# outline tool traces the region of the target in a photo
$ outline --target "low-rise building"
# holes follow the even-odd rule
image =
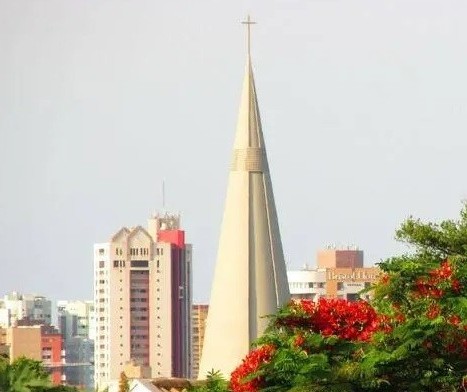
[[[63,340],[61,335],[55,327],[44,325],[21,325],[7,328],[6,343],[9,349],[8,354],[11,362],[20,357],[25,357],[36,360],[41,361],[51,375],[51,379],[54,384],[58,385],[62,383],[63,365],[64,359]]]
[[[381,271],[376,267],[364,267],[363,258],[363,251],[354,247],[350,247],[338,249],[331,247],[318,252],[317,263],[317,267],[313,268],[305,264],[302,269],[288,271],[288,275],[289,287],[292,298],[300,299],[305,298],[317,301],[320,297],[331,298],[341,298],[353,301],[360,298],[365,299],[370,299],[371,293],[360,293],[365,289],[369,288],[378,278]]]

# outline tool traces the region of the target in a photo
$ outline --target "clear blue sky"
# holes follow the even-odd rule
[[[12,290],[42,293],[55,299],[92,298],[92,245],[106,240],[123,225],[145,224],[150,212],[161,209],[161,181],[165,179],[168,210],[181,213],[188,240],[194,244],[194,296],[196,301],[208,300],[215,259],[245,59],[244,29],[239,22],[249,13],[258,23],[253,29],[252,49],[258,94],[286,258],[291,268],[314,263],[316,251],[327,244],[356,244],[364,251],[368,265],[405,249],[393,240],[395,227],[410,214],[432,220],[455,217],[467,192],[467,23],[467,2],[460,0],[287,0],[230,1],[0,0],[0,294]]]

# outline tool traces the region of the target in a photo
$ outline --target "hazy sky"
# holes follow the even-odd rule
[[[214,267],[245,60],[244,27],[239,23],[249,12],[258,23],[253,29],[253,64],[285,254],[290,268],[314,263],[316,251],[327,244],[355,244],[364,250],[367,265],[406,249],[393,240],[396,227],[410,214],[431,220],[456,217],[467,192],[467,2],[463,0],[282,0],[230,1],[0,0],[0,294],[13,290],[42,293],[55,299],[92,298],[92,243],[106,241],[122,226],[145,225],[149,213],[162,208],[161,183],[165,178],[167,210],[181,213],[188,240],[194,244],[194,300],[207,301]]]

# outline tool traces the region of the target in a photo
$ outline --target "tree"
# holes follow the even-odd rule
[[[388,259],[380,264],[383,274],[379,282],[372,287],[375,298],[370,305],[362,302],[352,303],[341,300],[320,300],[317,304],[304,300],[289,304],[272,317],[266,333],[255,343],[255,347],[232,374],[229,387],[235,392],[274,391],[425,391],[430,392],[467,391],[467,205],[463,206],[459,221],[447,220],[440,223],[425,223],[411,217],[404,222],[396,233],[396,238],[410,245],[412,249],[410,253]]]
[[[120,373],[119,388],[119,392],[128,392],[130,391],[129,382],[128,378],[124,372],[123,371]]]
[[[29,359],[21,356],[10,364],[8,360],[4,358],[0,359],[0,391],[17,392],[30,392],[43,391],[52,386],[47,373],[42,366],[41,362]]]
[[[213,371],[208,372],[207,376],[205,381],[197,381],[193,383],[188,389],[189,392],[228,392],[228,383],[223,376],[220,371],[211,370]]]
[[[464,377],[467,371],[467,207],[464,203],[458,220],[446,220],[439,223],[424,223],[418,219],[410,218],[404,222],[396,233],[396,238],[410,245],[413,251],[409,254],[391,258],[381,263],[380,268],[386,273],[375,289],[374,306],[389,319],[394,320],[390,332],[380,336],[374,345],[376,359],[374,376],[386,379],[389,391],[391,385],[397,385],[403,390],[432,391],[450,391],[467,386]]]

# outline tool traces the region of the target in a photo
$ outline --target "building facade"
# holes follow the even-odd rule
[[[205,304],[193,304],[192,309],[192,377],[197,379],[199,370],[199,364],[201,356],[204,339],[205,330],[206,326],[206,320],[208,315],[209,305]]]
[[[63,367],[65,360],[65,355],[62,336],[56,328],[48,325],[21,325],[7,328],[6,343],[9,349],[9,357],[11,362],[20,357],[24,356],[31,359],[42,361],[44,367],[50,373],[53,384],[58,385],[64,381],[63,374]]]
[[[52,303],[46,297],[34,294],[23,294],[16,292],[11,292],[0,299],[0,326],[7,328],[7,327],[14,326],[21,320],[37,321],[46,325],[51,325],[52,317]]]
[[[300,270],[294,270],[288,271],[289,288],[291,293],[292,298],[299,299],[305,298],[317,301],[320,297],[331,298],[340,298],[349,300],[366,299],[370,299],[371,293],[359,293],[363,290],[368,288],[373,283],[377,281],[381,271],[376,267],[364,267],[363,252],[364,251],[349,247],[345,249],[338,249],[330,248],[319,251],[317,257],[317,268],[312,268],[306,265]]]
[[[92,338],[95,332],[94,317],[94,301],[69,301],[61,300],[57,302],[58,327],[65,341],[72,337]]]
[[[132,228],[122,228],[107,243],[95,244],[94,249],[94,285],[96,330],[95,337],[95,382],[100,388],[120,377],[120,373],[129,361],[151,369],[152,377],[189,377],[191,368],[191,245],[185,243],[185,233],[180,227],[180,218],[176,215],[165,214],[150,217],[147,230],[140,226]]]
[[[94,342],[93,338],[95,333],[94,301],[57,301],[58,324],[59,329],[63,337],[66,355],[65,357],[66,363],[64,366],[64,378],[68,385],[76,386],[86,388],[92,388],[94,385]]]

